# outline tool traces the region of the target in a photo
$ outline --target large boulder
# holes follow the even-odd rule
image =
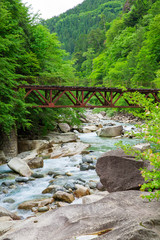
[[[120,124],[119,126],[110,126],[104,127],[100,129],[96,132],[98,136],[103,137],[114,137],[118,136],[122,134],[123,128]]]
[[[100,178],[100,180],[103,185],[107,191],[111,192],[118,191],[122,191],[132,189],[139,189],[140,185],[144,183],[144,180],[140,172],[140,168],[142,168],[145,166],[145,162],[141,160],[137,160],[132,156],[126,155],[123,150],[119,149],[117,150],[113,150],[106,153],[100,157],[97,161],[96,167],[96,171]]]
[[[12,159],[8,162],[8,166],[13,170],[18,173],[22,176],[27,177],[31,176],[32,172],[31,170],[25,161],[17,157],[16,157]]]
[[[48,240],[52,239],[61,240],[74,240],[76,237],[85,235],[96,236],[94,234],[98,232],[103,234],[94,239],[113,240],[160,240],[160,211],[157,210],[160,208],[160,201],[154,201],[150,202],[141,198],[139,191],[126,191],[124,192],[117,192],[109,194],[100,200],[90,204],[74,205],[70,205],[56,210],[50,211],[39,216],[30,218],[15,226],[7,233],[0,237],[0,240],[4,239],[17,240],[19,239],[24,240]]]

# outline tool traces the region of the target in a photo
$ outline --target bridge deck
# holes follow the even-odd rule
[[[33,107],[37,107],[46,108],[46,107],[53,108],[71,107],[100,108],[104,107],[111,108],[136,108],[140,106],[136,105],[130,104],[125,98],[123,94],[127,92],[130,93],[138,92],[142,94],[147,98],[152,98],[156,102],[160,102],[160,98],[159,95],[160,89],[145,89],[139,88],[141,89],[128,88],[124,90],[119,88],[94,87],[66,86],[57,86],[35,85],[22,85],[17,88],[22,88],[26,90],[26,94],[25,98],[29,100],[32,95],[32,101],[34,101]],[[123,104],[120,104],[119,100],[123,98]]]

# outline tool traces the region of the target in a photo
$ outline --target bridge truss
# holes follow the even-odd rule
[[[26,93],[25,98],[27,102],[33,103],[32,105],[33,107],[48,108],[65,108],[69,107],[74,108],[137,108],[140,106],[136,105],[130,104],[124,95],[126,92],[131,93],[138,92],[142,94],[147,98],[153,98],[154,102],[160,102],[160,89],[133,89],[129,88],[125,91],[121,89],[116,88],[94,87],[77,87],[61,86],[27,85],[22,85],[18,87],[25,89]],[[123,98],[123,101],[120,100]]]

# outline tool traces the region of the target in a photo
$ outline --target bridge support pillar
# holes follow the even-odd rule
[[[17,156],[18,152],[18,145],[17,134],[17,130],[14,128],[13,128],[10,133],[11,134],[7,135],[3,133],[2,132],[1,141],[0,147],[1,149],[4,153],[7,158],[12,158]]]

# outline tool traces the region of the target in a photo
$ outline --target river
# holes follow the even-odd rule
[[[48,186],[50,181],[53,180],[52,176],[46,174],[50,171],[59,172],[60,176],[54,180],[54,184],[63,187],[67,183],[71,183],[75,180],[80,179],[84,180],[86,185],[91,180],[98,182],[99,178],[97,175],[95,170],[80,171],[79,164],[82,160],[82,155],[78,155],[71,157],[65,157],[54,159],[48,159],[44,160],[44,167],[39,169],[34,169],[34,172],[45,174],[43,178],[38,178],[32,181],[29,181],[25,183],[19,183],[14,180],[19,176],[16,174],[5,164],[0,166],[0,174],[7,174],[5,178],[0,179],[0,206],[4,207],[10,211],[15,212],[20,216],[25,218],[34,214],[34,213],[30,211],[20,210],[16,207],[21,203],[27,200],[44,198],[51,197],[51,194],[42,194],[42,191]],[[116,148],[115,143],[121,140],[124,143],[136,144],[138,140],[134,139],[124,138],[121,139],[115,138],[98,137],[96,133],[92,132],[93,133],[79,133],[78,135],[81,141],[90,144],[90,148],[88,149],[90,152],[90,156],[96,160],[101,154],[105,152]],[[135,126],[128,124],[123,127],[127,130],[131,130]],[[108,120],[104,121],[103,120],[103,124],[111,122],[119,125],[120,123]],[[65,173],[68,172],[73,176],[66,176]]]

